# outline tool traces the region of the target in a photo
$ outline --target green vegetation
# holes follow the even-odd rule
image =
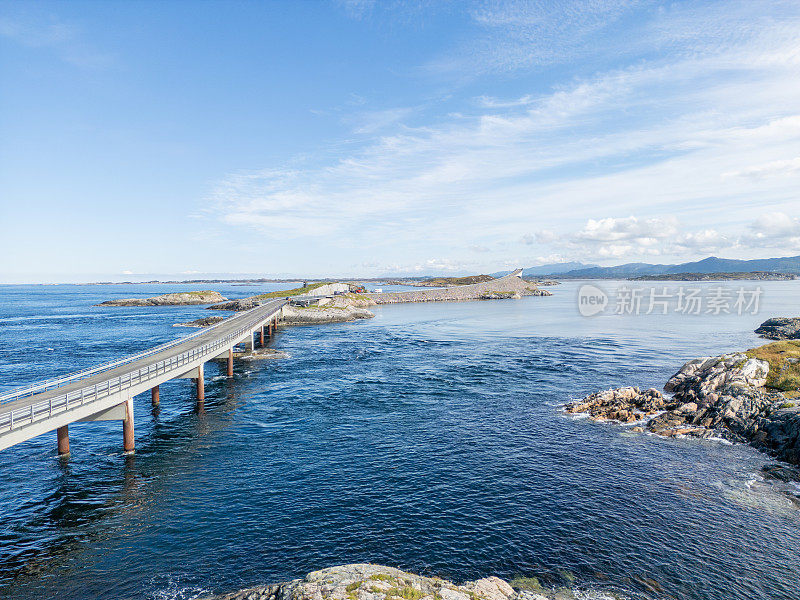
[[[479,299],[510,299],[517,293],[513,291],[488,290],[483,292],[479,295]]]
[[[350,292],[348,293],[343,295],[343,298],[344,297],[355,300],[367,301],[370,299],[367,295]]]
[[[375,574],[370,577],[370,579],[374,581],[378,581],[387,582],[392,580],[392,577],[386,574],[380,573],[379,574]]]
[[[352,592],[360,587],[360,586],[362,582],[358,581],[356,581],[346,586],[346,591],[348,592]]]
[[[390,589],[385,592],[387,600],[390,598],[396,598],[404,600],[419,600],[425,595],[421,591],[409,585],[406,585],[401,588],[395,587]]]
[[[766,387],[785,392],[789,392],[790,396],[800,396],[800,341],[792,340],[771,343],[746,351],[748,357],[767,361],[771,367],[767,378]]]
[[[305,294],[324,285],[328,284],[324,282],[305,285],[304,287],[266,293],[255,296],[255,298],[261,299],[276,298],[282,298],[284,297]]]
[[[543,589],[537,577],[528,577],[521,576],[513,578],[510,582],[511,587],[518,591],[528,590],[529,591],[539,591]]]
[[[204,290],[206,291],[199,291],[181,292],[177,292],[175,293],[182,294],[193,296],[200,296],[212,294],[216,294],[219,292],[208,290]]]
[[[562,578],[563,579],[570,584],[574,583],[576,579],[575,575],[570,572],[566,570],[561,570],[560,569],[559,574]]]
[[[422,282],[427,286],[438,286],[465,285],[470,285],[490,281],[494,279],[494,278],[488,275],[474,275],[476,276],[456,277],[441,277],[429,279]]]

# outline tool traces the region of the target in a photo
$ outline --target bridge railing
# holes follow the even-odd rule
[[[100,383],[78,389],[31,404],[0,415],[0,433],[7,432],[81,405],[95,402],[134,386],[149,381],[205,356],[211,355],[253,329],[259,323],[269,319],[281,308],[282,304],[272,312],[266,314],[250,315],[236,331],[197,347],[147,366],[106,380]],[[181,343],[196,336],[195,334],[180,339]],[[151,353],[142,353],[146,356]]]
[[[55,378],[37,382],[35,384],[14,389],[0,395],[0,405],[66,385],[78,380],[87,378],[91,376],[146,357],[179,345],[197,336],[202,335],[226,322],[224,321],[194,333],[160,345],[139,353],[104,363],[96,366]],[[237,315],[228,320],[242,318]]]

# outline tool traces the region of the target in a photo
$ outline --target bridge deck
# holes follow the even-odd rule
[[[0,449],[71,422],[84,419],[93,411],[99,412],[120,401],[119,397],[136,395],[164,381],[183,375],[231,348],[274,317],[287,302],[282,299],[268,302],[258,307],[226,319],[217,325],[183,340],[179,340],[161,350],[141,356],[137,355],[112,368],[95,373],[90,372],[78,379],[68,375],[47,384],[55,387],[30,395],[10,399],[0,405]],[[21,430],[38,424],[37,428],[25,435]],[[76,412],[75,407],[85,408]]]

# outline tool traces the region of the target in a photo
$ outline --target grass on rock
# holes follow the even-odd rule
[[[748,357],[768,361],[770,368],[767,378],[766,387],[785,392],[791,392],[796,396],[800,390],[800,341],[788,340],[775,342],[751,349],[746,352]]]
[[[323,282],[306,285],[303,287],[266,293],[258,295],[255,297],[259,299],[276,298],[281,298],[289,296],[293,296],[307,293],[327,284]]]

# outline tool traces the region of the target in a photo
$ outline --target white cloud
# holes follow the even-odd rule
[[[355,133],[364,134],[371,134],[402,121],[413,113],[413,109],[409,108],[394,108],[384,110],[364,112],[356,115],[345,118],[345,122],[353,126]]]
[[[525,106],[532,104],[535,100],[532,95],[526,95],[516,99],[507,100],[503,100],[493,97],[483,95],[485,96],[479,96],[476,100],[479,105],[484,108],[505,108]]]
[[[739,171],[735,171],[723,174],[723,177],[749,177],[757,179],[768,177],[794,175],[800,175],[800,157],[791,159],[774,161],[767,163],[748,167]]]
[[[795,251],[800,250],[800,218],[790,216],[781,212],[771,212],[760,216],[749,226],[749,232],[742,239],[742,243],[751,247],[769,247]]]
[[[555,231],[549,230],[542,230],[532,234],[526,234],[522,236],[521,240],[525,245],[542,244],[550,244],[558,240],[559,236]]]
[[[674,217],[645,219],[641,220],[634,216],[624,218],[606,218],[598,220],[589,219],[585,227],[574,236],[576,240],[599,242],[613,242],[628,240],[644,246],[652,245],[657,238],[669,237],[675,234],[677,221]]]
[[[693,253],[712,254],[717,253],[723,249],[729,248],[735,244],[728,237],[713,229],[707,229],[695,232],[684,233],[676,238],[675,243],[678,247],[689,251]]]
[[[599,257],[608,258],[622,258],[630,255],[634,248],[632,245],[626,244],[607,244],[601,246],[598,250]]]

